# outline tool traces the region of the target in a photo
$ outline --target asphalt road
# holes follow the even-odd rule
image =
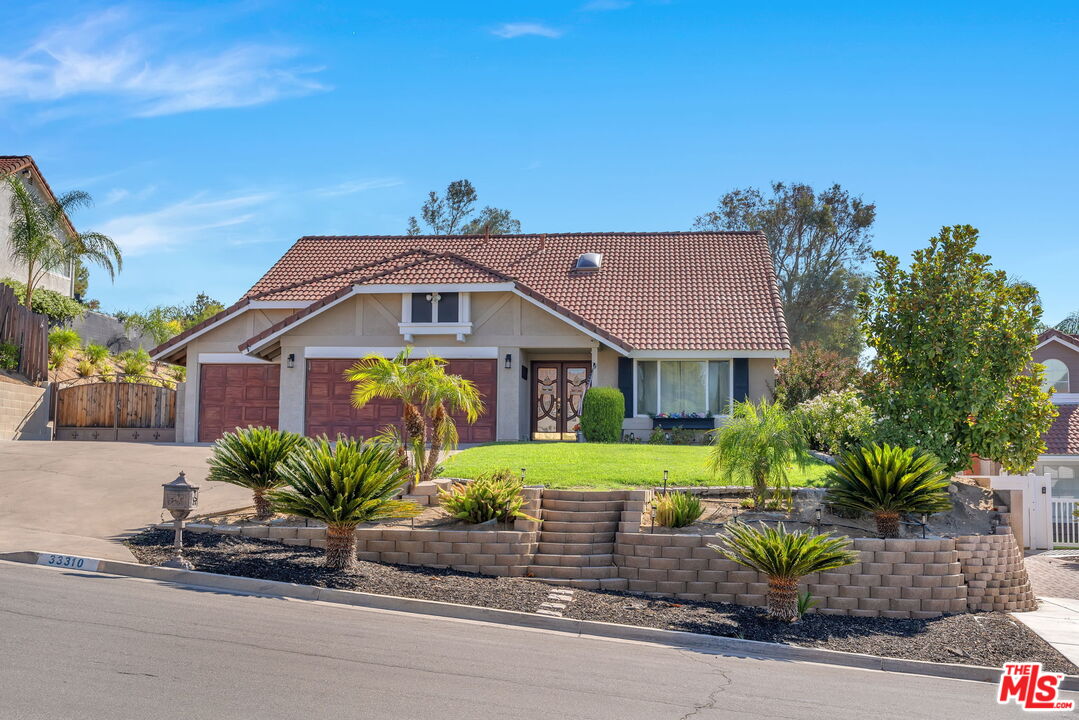
[[[285,718],[543,718],[694,719],[722,718],[987,718],[1020,716],[1018,708],[996,706],[992,685],[807,664],[727,657],[665,647],[295,601],[227,594],[127,578],[0,562],[0,717],[7,719]]]

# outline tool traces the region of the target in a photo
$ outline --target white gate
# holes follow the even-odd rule
[[[1020,515],[1022,524],[1022,534],[1026,547],[1033,549],[1052,549],[1054,541],[1054,524],[1052,515],[1053,507],[1051,478],[1047,475],[1041,477],[1031,474],[1026,476],[1012,475],[990,476],[992,490],[1022,490],[1023,508],[1009,507],[1010,512],[1013,516]]]
[[[1079,546],[1079,519],[1073,514],[1079,505],[1075,499],[1053,499],[1051,503],[1052,540],[1054,546]]]

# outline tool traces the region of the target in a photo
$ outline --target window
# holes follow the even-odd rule
[[[1045,369],[1043,386],[1043,390],[1047,391],[1052,388],[1059,393],[1070,393],[1070,386],[1069,369],[1063,362],[1052,357],[1044,362]]]
[[[431,293],[411,293],[411,323],[457,323],[460,318],[458,292],[433,292]]]
[[[636,376],[636,414],[641,415],[673,414],[724,415],[729,412],[731,397],[731,378],[730,361],[670,361],[638,361]]]

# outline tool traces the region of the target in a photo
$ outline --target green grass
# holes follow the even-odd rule
[[[523,468],[527,469],[526,482],[556,488],[594,488],[649,487],[662,484],[664,470],[669,470],[669,485],[720,485],[729,483],[712,477],[707,466],[708,446],[693,446],[532,442],[528,443],[496,443],[469,448],[451,457],[445,464],[443,475],[447,477],[473,478],[482,473],[501,468],[508,468],[516,472]],[[827,465],[811,458],[806,469],[792,468],[791,485],[818,485],[829,469]]]

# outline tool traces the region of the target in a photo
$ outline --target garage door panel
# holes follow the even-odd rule
[[[306,414],[306,434],[311,435],[327,435],[334,438],[338,433],[358,437],[371,437],[377,434],[387,425],[399,425],[402,412],[401,404],[396,401],[377,399],[358,409],[351,406],[351,393],[354,384],[344,379],[344,373],[357,362],[351,359],[308,360]],[[495,441],[495,425],[496,361],[484,359],[480,360],[452,360],[447,365],[447,372],[460,375],[474,382],[483,399],[487,409],[475,424],[469,425],[463,414],[454,414],[461,442],[466,443]]]
[[[200,442],[212,442],[224,433],[233,431],[236,427],[255,426],[268,426],[277,429],[279,412],[280,365],[275,364],[204,364],[200,368],[199,426],[198,437]]]

